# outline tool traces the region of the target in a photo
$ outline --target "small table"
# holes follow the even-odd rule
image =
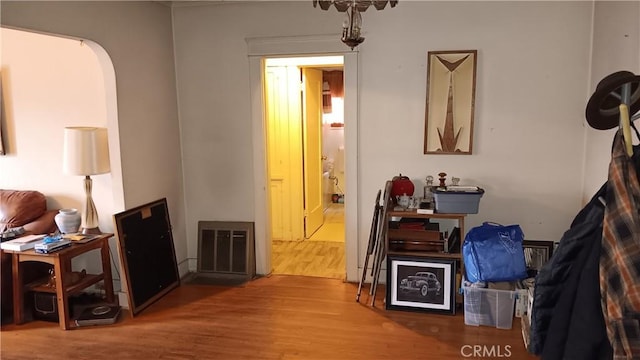
[[[13,296],[14,310],[14,322],[21,325],[24,321],[24,291],[27,290],[52,293],[56,293],[60,327],[65,330],[70,329],[72,325],[69,314],[68,301],[69,296],[80,292],[84,289],[103,280],[107,303],[114,303],[115,299],[111,271],[109,245],[108,240],[113,237],[113,233],[105,233],[96,238],[85,243],[73,242],[71,246],[55,252],[47,254],[37,253],[33,250],[19,251],[3,251],[12,255]],[[72,271],[71,261],[74,257],[100,248],[102,264],[102,274],[87,274],[76,283],[68,285],[64,275]],[[20,263],[28,261],[42,262],[54,265],[55,287],[47,286],[48,278],[39,280],[29,284],[23,284],[21,268]]]

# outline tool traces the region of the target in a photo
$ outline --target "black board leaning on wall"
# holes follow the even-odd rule
[[[126,279],[129,304],[132,316],[134,316],[179,285],[179,277],[166,198],[164,198],[114,215],[114,220],[118,235],[120,256],[122,260]]]

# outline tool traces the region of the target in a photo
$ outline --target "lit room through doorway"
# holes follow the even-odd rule
[[[347,198],[345,192],[344,149],[343,56],[326,56],[322,57],[292,57],[266,60],[264,81],[266,112],[267,173],[269,188],[273,274],[303,275],[345,279],[345,257],[344,203]]]

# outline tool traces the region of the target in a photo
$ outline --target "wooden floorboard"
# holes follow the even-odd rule
[[[346,279],[345,262],[345,247],[344,243],[335,242],[313,241],[280,241],[274,240],[272,243],[272,258],[273,274],[278,275],[298,275],[331,278],[342,280]]]
[[[369,306],[368,286],[364,289],[360,304],[355,301],[357,285],[334,279],[297,276],[275,275],[254,280],[237,287],[227,287],[200,285],[181,285],[132,318],[126,311],[115,325],[83,327],[63,332],[55,323],[36,321],[20,325],[3,325],[0,333],[1,359],[232,359],[464,359],[463,352],[471,348],[463,346],[489,346],[514,359],[536,359],[524,350],[519,320],[515,319],[511,330],[465,326],[462,313],[455,316],[384,310],[383,297],[384,287],[380,286],[376,307]]]
[[[321,227],[311,238],[300,241],[294,241],[272,240],[272,255],[271,262],[273,275],[296,275],[331,278],[342,280],[346,279],[346,269],[344,231],[344,204],[332,204],[324,213],[324,223]]]

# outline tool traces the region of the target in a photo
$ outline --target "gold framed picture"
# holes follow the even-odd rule
[[[425,119],[424,154],[457,154],[468,155],[472,154],[474,117],[477,54],[477,50],[464,50],[460,51],[429,51],[427,66],[427,89]]]

